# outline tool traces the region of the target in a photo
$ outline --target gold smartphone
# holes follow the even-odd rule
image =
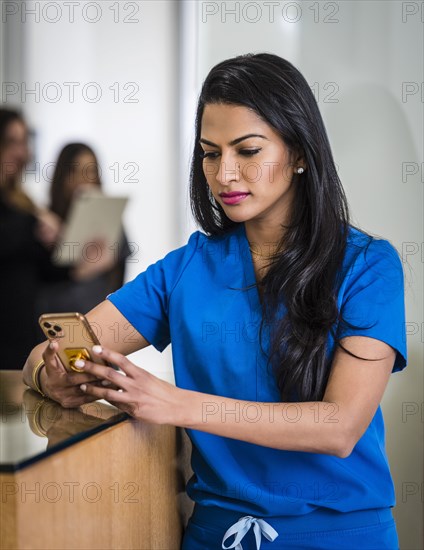
[[[91,326],[83,314],[76,312],[70,313],[47,313],[40,316],[39,323],[46,337],[51,341],[57,341],[59,345],[57,354],[65,369],[70,372],[84,372],[84,370],[75,366],[75,361],[79,359],[92,360],[90,353],[92,345],[101,345]],[[96,357],[96,362],[106,366],[110,366],[108,362],[100,358]]]

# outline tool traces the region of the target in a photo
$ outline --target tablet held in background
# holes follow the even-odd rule
[[[60,240],[56,246],[53,256],[54,263],[59,266],[75,265],[83,258],[90,261],[96,261],[96,254],[102,254],[102,249],[116,254],[121,241],[123,232],[122,218],[128,197],[105,196],[97,192],[91,192],[78,195],[73,202],[67,223]]]

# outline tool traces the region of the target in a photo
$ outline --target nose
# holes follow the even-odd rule
[[[217,181],[223,185],[228,185],[234,182],[238,182],[240,178],[240,163],[236,161],[232,160],[227,156],[226,157],[222,156],[222,159],[219,167],[216,176]]]

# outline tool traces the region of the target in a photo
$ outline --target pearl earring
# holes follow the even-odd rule
[[[303,167],[299,167],[296,169],[296,173],[298,174],[302,174],[304,172],[304,168]]]

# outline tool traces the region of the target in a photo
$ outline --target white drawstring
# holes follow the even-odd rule
[[[255,537],[257,550],[260,549],[262,533],[266,539],[272,542],[278,537],[278,534],[272,526],[262,519],[258,519],[251,516],[245,516],[241,518],[227,530],[223,538],[222,547],[225,550],[233,549],[238,550],[243,550],[241,543],[241,541],[253,525],[253,529]],[[235,534],[235,541],[229,546],[225,546],[226,539],[227,539]]]

